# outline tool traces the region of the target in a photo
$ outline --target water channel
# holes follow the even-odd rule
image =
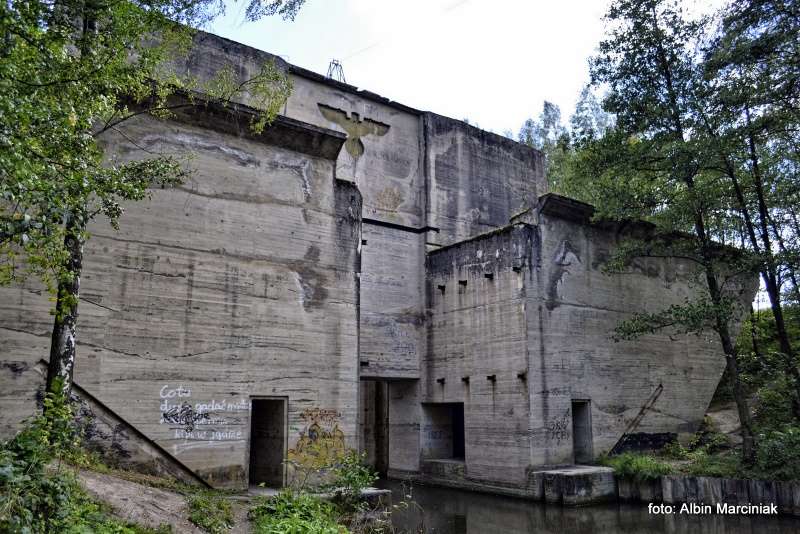
[[[394,503],[402,502],[405,496],[410,494],[414,503],[393,513],[393,525],[402,531],[441,534],[540,534],[586,534],[591,533],[614,534],[651,534],[655,533],[684,534],[777,534],[800,533],[800,518],[779,516],[686,515],[677,513],[669,516],[649,514],[646,505],[613,504],[576,508],[567,508],[513,498],[419,485],[411,485],[392,480],[381,480],[380,486],[392,490]]]

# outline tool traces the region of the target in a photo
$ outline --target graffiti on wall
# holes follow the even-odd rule
[[[176,424],[186,432],[190,433],[194,431],[196,423],[209,420],[209,414],[196,411],[189,403],[184,401],[180,406],[172,406],[166,411],[162,411],[161,416],[161,424],[167,423]]]
[[[334,464],[346,454],[345,435],[339,427],[341,415],[338,411],[316,408],[304,410],[300,415],[305,427],[300,431],[298,440],[293,448],[289,449],[287,456],[289,461],[306,468],[322,468]]]
[[[176,386],[165,383],[159,390],[160,414],[159,425],[170,425],[170,429],[174,431],[174,439],[179,439],[199,441],[221,441],[240,440],[244,438],[242,430],[228,429],[227,426],[240,424],[237,412],[250,411],[250,403],[248,399],[243,398],[233,401],[225,399],[218,401],[214,399],[192,403],[192,390],[182,384]]]
[[[565,440],[569,439],[570,435],[569,430],[570,414],[568,409],[560,418],[554,419],[548,422],[546,426],[546,436],[548,440],[555,441],[558,446]]]

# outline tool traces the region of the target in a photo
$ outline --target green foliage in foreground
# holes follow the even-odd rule
[[[371,486],[378,478],[374,470],[365,464],[365,454],[360,454],[355,451],[350,451],[331,469],[335,479],[329,486],[335,493],[339,505],[347,512],[357,510],[361,501],[361,494],[363,490]]]
[[[657,453],[625,453],[617,456],[603,457],[599,463],[613,468],[618,476],[639,480],[651,480],[663,475],[671,474],[779,481],[800,480],[800,426],[787,425],[779,430],[773,430],[760,435],[756,452],[756,460],[753,466],[742,465],[740,454],[726,445],[727,438],[722,434],[711,432],[698,433],[686,449],[676,442],[669,445]],[[671,465],[669,461],[675,461],[675,465]]]
[[[253,530],[258,534],[344,534],[348,532],[346,528],[337,523],[338,511],[334,505],[311,495],[290,490],[286,490],[273,497],[258,497],[248,514],[253,524]]]
[[[72,412],[64,397],[48,393],[45,402],[46,414],[33,418],[20,433],[0,446],[0,532],[33,534],[44,533],[70,533],[133,534],[166,533],[169,529],[152,530],[125,523],[111,517],[105,508],[92,500],[80,487],[73,471],[64,462],[74,462],[80,455],[78,434],[72,423]]]
[[[768,475],[768,479],[781,480],[800,480],[800,426],[790,424],[779,431],[773,431],[761,436],[759,447],[757,451],[756,466],[761,473]]]
[[[230,501],[221,495],[211,492],[199,492],[188,497],[189,517],[190,521],[196,525],[213,534],[222,534],[228,531],[233,525],[234,521],[232,509]]]
[[[615,456],[608,456],[601,458],[600,463],[605,466],[612,467],[617,475],[624,478],[628,478],[639,481],[652,480],[656,479],[663,475],[671,474],[673,470],[671,466],[650,456],[632,453],[625,453]]]

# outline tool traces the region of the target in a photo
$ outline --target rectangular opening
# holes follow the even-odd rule
[[[465,460],[465,432],[464,409],[463,403],[456,403],[451,405],[451,416],[453,428],[453,442],[452,457],[455,459]]]
[[[583,463],[589,463],[593,461],[593,448],[590,401],[586,400],[572,400],[572,420],[574,461],[576,464]]]
[[[271,488],[279,488],[285,485],[286,433],[287,419],[285,399],[253,399],[251,415],[249,478],[250,485],[258,485],[262,483]]]
[[[463,403],[428,403],[423,405],[423,414],[424,422],[422,440],[423,457],[427,459],[448,459],[464,461],[465,455],[465,420]]]

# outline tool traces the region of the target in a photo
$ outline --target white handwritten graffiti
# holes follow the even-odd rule
[[[174,432],[174,438],[179,439],[197,441],[226,441],[243,439],[243,431],[220,428],[230,425],[242,425],[241,418],[233,414],[251,410],[251,404],[249,399],[243,398],[232,400],[223,399],[218,401],[214,399],[191,403],[192,390],[181,384],[177,386],[166,384],[159,389],[160,409],[160,424],[169,424]]]

